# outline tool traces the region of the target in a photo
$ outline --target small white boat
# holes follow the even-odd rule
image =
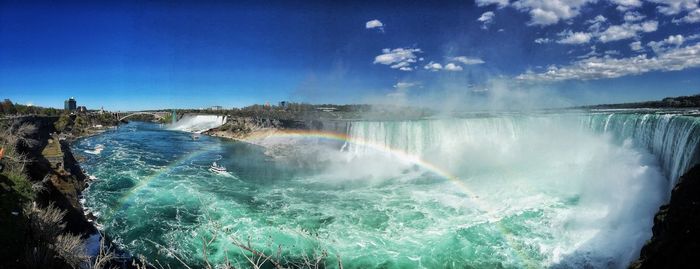
[[[103,151],[105,147],[101,144],[97,144],[93,150],[85,150],[84,152],[91,154],[98,155]]]
[[[214,163],[210,166],[209,171],[220,174],[228,174],[226,168],[217,164],[216,162],[212,162]]]

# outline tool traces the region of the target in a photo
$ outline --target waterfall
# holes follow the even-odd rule
[[[618,141],[623,141],[630,138],[633,143],[645,148],[657,157],[669,181],[669,187],[673,188],[678,178],[700,160],[698,160],[700,136],[700,118],[676,114],[636,113],[601,113],[597,114],[591,114],[583,119],[583,125],[599,133],[612,135]]]
[[[432,153],[447,154],[466,145],[493,144],[494,148],[506,150],[512,143],[516,143],[521,136],[535,135],[539,132],[551,132],[554,126],[561,128],[573,128],[610,136],[618,143],[623,143],[629,139],[634,144],[647,150],[656,156],[672,188],[680,176],[694,164],[698,162],[700,138],[700,118],[676,114],[632,113],[569,113],[567,114],[503,116],[474,118],[403,121],[356,121],[349,124],[348,135],[353,138],[371,142],[380,146],[402,151],[424,157]],[[350,144],[343,145],[344,150],[356,154],[363,154],[368,148]]]
[[[174,123],[169,126],[169,129],[174,130],[190,132],[199,133],[206,131],[210,129],[218,127],[226,123],[227,117],[218,115],[184,115],[181,119]]]

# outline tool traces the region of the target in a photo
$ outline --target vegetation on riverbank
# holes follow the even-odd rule
[[[57,207],[47,199],[51,182],[50,175],[40,178],[32,178],[30,168],[35,168],[37,163],[42,156],[34,155],[42,145],[37,138],[38,127],[31,123],[18,121],[8,122],[0,122],[0,147],[3,151],[2,162],[3,168],[0,174],[0,224],[0,238],[3,242],[0,246],[0,255],[5,256],[0,259],[0,267],[13,268],[75,268],[85,261],[84,251],[81,247],[82,240],[80,235],[68,231],[65,219],[66,211]]]
[[[13,103],[10,99],[4,99],[0,104],[0,115],[10,116],[21,115],[30,115],[53,116],[57,116],[64,112],[62,110],[51,108],[46,108],[42,107],[25,105],[17,104]]]
[[[700,107],[700,93],[695,95],[688,96],[668,97],[661,100],[656,101],[634,102],[630,103],[610,104],[604,104],[588,106],[578,107],[580,108],[593,109],[621,109],[644,108],[687,108]]]
[[[349,104],[345,105],[325,104],[286,103],[277,105],[263,105],[257,104],[241,108],[219,109],[178,109],[177,112],[180,115],[189,113],[194,114],[203,114],[224,115],[237,118],[254,118],[285,121],[336,120],[355,120],[359,119],[372,120],[391,119],[395,120],[406,119],[419,119],[435,115],[436,112],[428,108],[385,105]]]
[[[76,137],[93,134],[95,132],[111,126],[115,126],[119,124],[118,119],[113,115],[108,113],[100,114],[71,114],[63,113],[58,119],[54,125],[56,131],[65,135],[70,135]]]

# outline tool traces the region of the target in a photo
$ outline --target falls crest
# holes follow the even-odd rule
[[[668,114],[632,113],[597,113],[589,114],[552,115],[538,116],[517,116],[459,119],[424,120],[410,121],[359,121],[349,123],[348,135],[353,138],[371,142],[380,146],[397,150],[424,157],[431,152],[450,152],[459,144],[475,144],[492,143],[498,148],[508,147],[522,136],[533,135],[539,128],[543,132],[549,132],[545,126],[558,125],[611,136],[613,140],[622,143],[628,139],[637,146],[644,148],[656,156],[669,182],[670,187],[674,186],[678,178],[695,163],[699,163],[700,123],[696,117]],[[355,154],[366,154],[366,148],[347,143],[342,149]]]
[[[174,130],[190,132],[199,133],[206,131],[210,129],[218,127],[226,123],[227,117],[218,115],[186,115],[179,120],[168,127],[170,130]]]
[[[657,157],[669,182],[669,190],[675,185],[679,177],[699,161],[698,156],[700,152],[700,124],[697,117],[669,114],[610,113],[602,113],[588,116],[583,118],[583,125],[597,132],[612,135],[618,142],[629,138],[636,144],[645,148]]]

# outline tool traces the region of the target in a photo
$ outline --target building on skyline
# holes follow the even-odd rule
[[[77,108],[77,103],[74,97],[72,97],[64,101],[64,109],[67,111],[75,111]]]
[[[77,112],[82,113],[87,113],[87,108],[84,106],[78,106],[77,108]]]
[[[224,108],[221,106],[213,106],[208,109],[214,111],[222,110]]]

